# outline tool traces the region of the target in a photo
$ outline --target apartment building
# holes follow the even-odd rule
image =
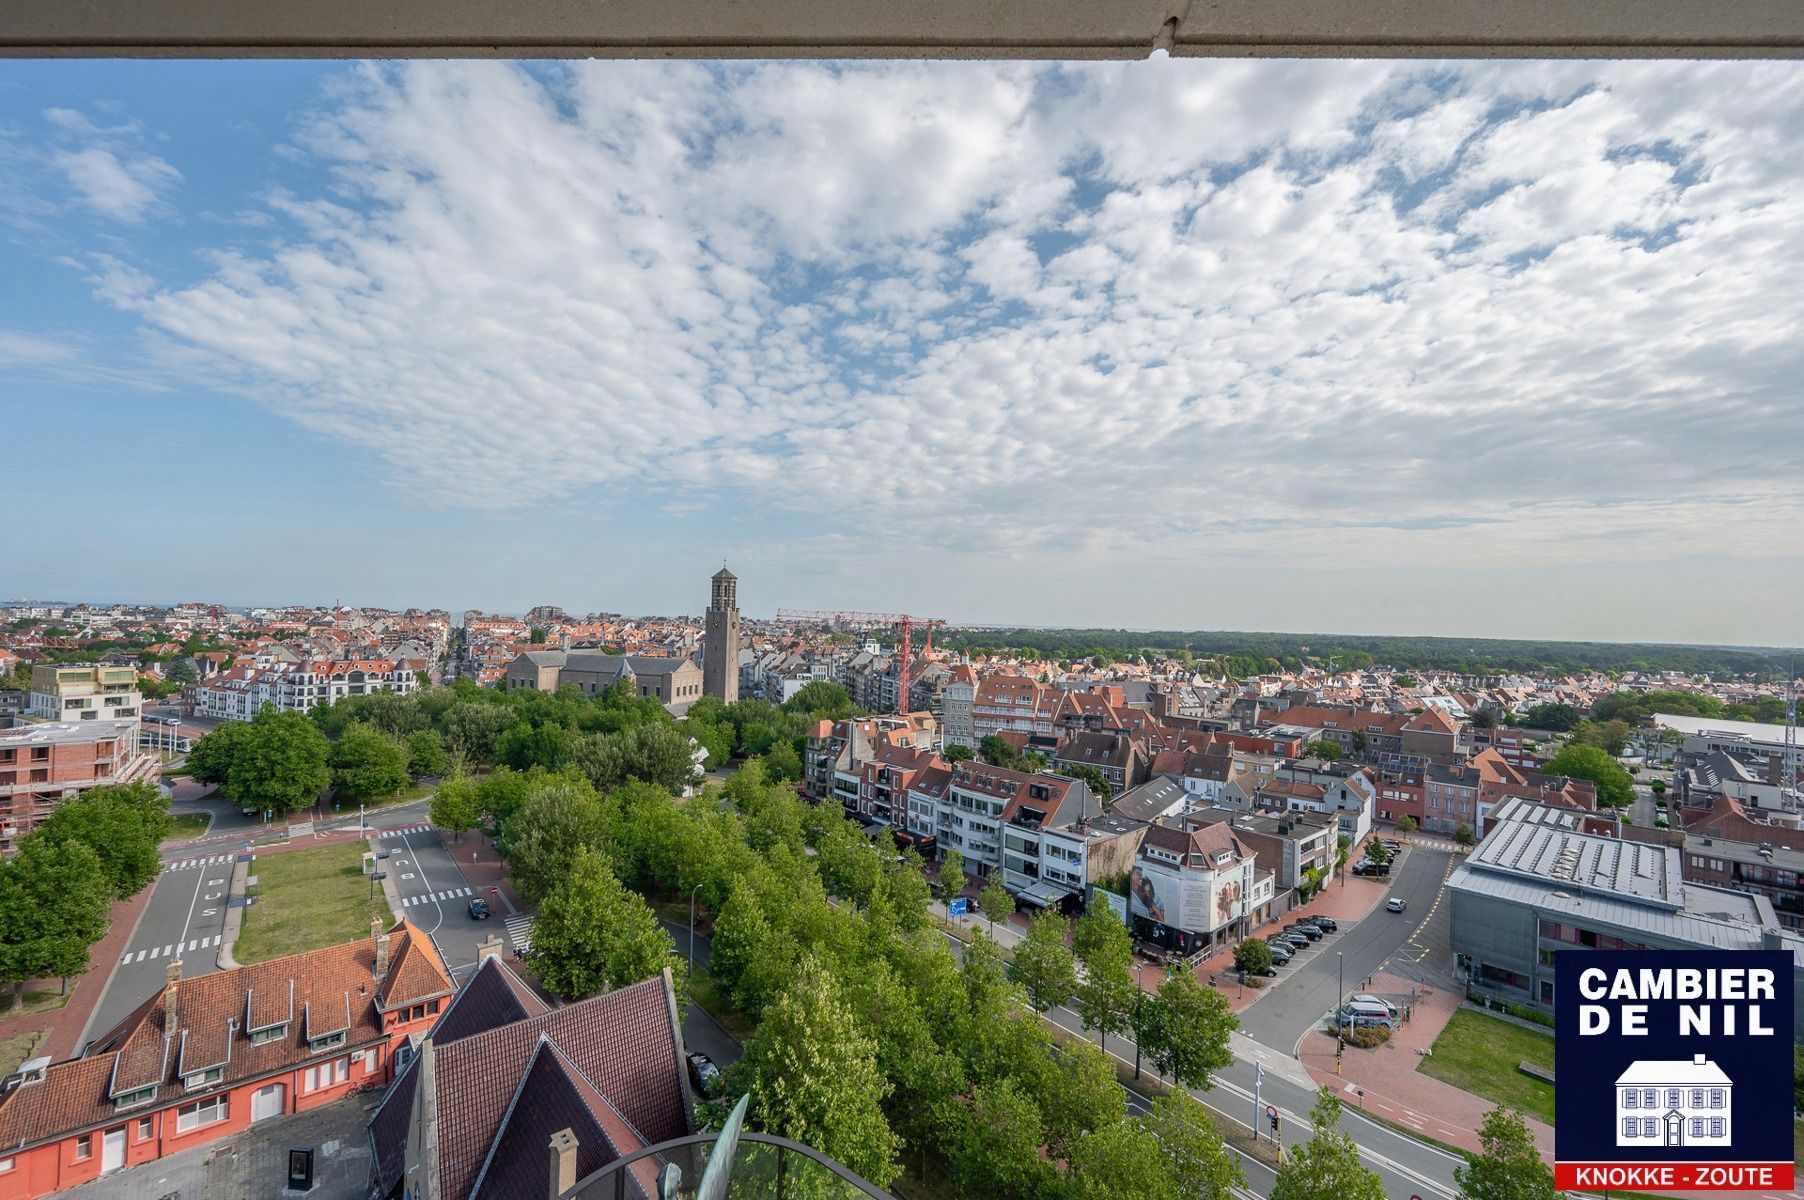
[[[803,793],[817,804],[831,797],[838,800],[850,816],[861,812],[860,799],[864,765],[874,760],[885,747],[932,751],[936,744],[938,726],[931,713],[917,712],[831,722],[822,719],[810,730],[804,764]]]
[[[265,707],[300,712],[350,696],[369,694],[384,690],[404,695],[418,690],[417,675],[404,660],[382,659],[324,660],[294,659],[290,650],[273,648],[259,652],[250,662],[237,665],[195,686],[191,695],[195,714],[220,720],[249,721]]]
[[[1182,814],[1187,823],[1226,823],[1237,839],[1254,853],[1260,868],[1273,872],[1275,890],[1281,893],[1297,889],[1312,871],[1321,871],[1323,879],[1331,875],[1338,852],[1339,823],[1336,817],[1311,812],[1251,813],[1219,808],[1197,808]]]
[[[1756,843],[1713,836],[1688,835],[1683,842],[1683,876],[1685,881],[1762,896],[1771,902],[1779,926],[1804,935],[1804,851],[1768,841]]]
[[[1294,705],[1288,708],[1260,710],[1262,721],[1302,730],[1309,740],[1327,741],[1339,746],[1346,757],[1368,760],[1388,767],[1419,766],[1432,761],[1450,765],[1461,758],[1457,723],[1440,709],[1429,707],[1418,713],[1384,713],[1322,706]]]
[[[1271,908],[1276,887],[1273,872],[1258,870],[1256,856],[1225,821],[1204,822],[1182,815],[1164,819],[1146,828],[1130,870],[1128,906],[1135,937],[1185,958],[1247,935]]]
[[[141,717],[142,703],[136,667],[95,664],[43,664],[33,666],[26,715],[34,719],[53,721],[121,720],[136,721]]]
[[[944,723],[944,741],[947,746],[962,746],[975,749],[979,741],[975,733],[973,708],[977,684],[975,672],[969,665],[961,664],[952,669],[951,675],[941,693],[942,718]]]
[[[138,753],[138,723],[135,719],[20,723],[0,729],[0,854],[12,854],[20,840],[61,803],[92,787],[124,783],[155,775],[156,758]]]
[[[1115,796],[1144,780],[1150,775],[1148,757],[1143,743],[1124,734],[1105,732],[1082,732],[1069,735],[1051,755],[1051,765],[1059,770],[1082,766],[1094,768],[1108,781]]]
[[[979,681],[972,700],[972,732],[976,745],[991,734],[1012,733],[1023,735],[1030,747],[1049,750],[1058,744],[1058,732],[1055,721],[1059,695],[1030,677],[1011,675],[994,675]]]

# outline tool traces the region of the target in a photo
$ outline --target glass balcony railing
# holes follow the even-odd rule
[[[734,1152],[725,1200],[894,1200],[893,1196],[813,1148],[775,1136],[740,1132]],[[614,1161],[579,1182],[558,1200],[624,1200],[642,1194],[645,1176],[655,1176],[670,1162],[683,1169],[677,1196],[691,1198],[720,1135],[705,1133],[668,1141]]]

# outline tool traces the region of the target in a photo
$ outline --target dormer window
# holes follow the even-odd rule
[[[325,1034],[315,1038],[310,1038],[308,1043],[310,1054],[341,1046],[345,1043],[347,1035],[346,1031],[341,1030]]]
[[[249,1038],[251,1045],[258,1046],[283,1039],[287,1034],[289,1025],[285,1022],[269,1027],[250,1031]]]
[[[192,1073],[184,1076],[184,1086],[188,1091],[198,1090],[219,1082],[223,1076],[223,1066],[217,1066],[201,1071]]]
[[[157,1088],[153,1085],[121,1093],[114,1097],[115,1101],[115,1111],[122,1111],[148,1103],[154,1099]]]

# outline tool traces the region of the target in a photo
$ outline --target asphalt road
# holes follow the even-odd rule
[[[1250,1038],[1287,1056],[1292,1055],[1301,1039],[1339,1003],[1343,977],[1347,994],[1364,989],[1364,981],[1391,962],[1395,973],[1417,978],[1431,970],[1445,975],[1447,967],[1446,904],[1436,904],[1453,856],[1443,851],[1412,845],[1392,876],[1387,898],[1403,898],[1406,912],[1390,914],[1382,901],[1368,916],[1356,922],[1340,921],[1340,932],[1328,935],[1280,969],[1277,984],[1242,1014],[1242,1029]]]
[[[449,847],[423,819],[401,825],[386,811],[375,841],[379,851],[390,855],[379,864],[395,887],[402,916],[428,934],[446,965],[458,979],[477,963],[477,945],[492,934],[506,939],[502,923],[503,911],[481,921],[470,916],[469,903],[474,893],[457,863],[454,850],[466,855],[477,848],[473,840]]]
[[[111,1028],[145,1000],[163,987],[169,962],[181,959],[184,979],[214,971],[237,845],[194,849],[188,856],[167,862],[123,957],[111,963],[93,964],[112,973],[83,1037],[86,1041]]]

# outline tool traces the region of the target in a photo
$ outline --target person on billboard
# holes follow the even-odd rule
[[[1137,865],[1132,868],[1130,875],[1130,891],[1134,898],[1145,911],[1148,918],[1155,922],[1164,923],[1166,919],[1163,907],[1158,901],[1151,878]]]
[[[1218,925],[1232,920],[1236,917],[1240,893],[1240,885],[1238,881],[1231,881],[1224,884],[1217,893],[1217,904],[1216,921]]]

